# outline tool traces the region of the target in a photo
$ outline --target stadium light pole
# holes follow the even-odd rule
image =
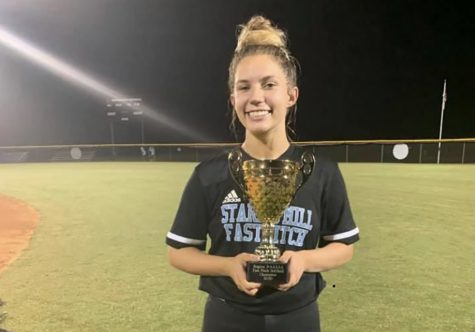
[[[115,158],[116,154],[115,142],[114,129],[114,120],[118,119],[120,121],[129,121],[130,116],[140,116],[140,130],[141,144],[144,145],[144,125],[143,116],[144,112],[139,108],[142,104],[142,98],[112,98],[107,104],[107,109],[106,114],[110,120],[110,133],[112,148],[112,153]]]
[[[114,130],[114,119],[117,114],[117,113],[113,108],[113,104],[110,102],[106,105],[108,109],[107,108],[106,114],[109,119],[109,124],[110,138],[112,146],[112,154],[114,158],[116,155],[115,145]]]
[[[441,116],[440,120],[439,139],[438,145],[437,160],[437,164],[441,163],[440,162],[441,147],[441,143],[443,127],[444,114],[446,99],[447,101],[446,84],[447,79],[444,79],[443,93],[442,96]]]

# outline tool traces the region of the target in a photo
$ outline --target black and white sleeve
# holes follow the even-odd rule
[[[166,244],[174,248],[195,247],[201,250],[205,250],[206,246],[208,215],[208,208],[203,186],[200,180],[197,170],[195,169],[186,186],[182,195],[180,203],[172,226],[166,237]]]
[[[320,248],[332,242],[339,242],[347,244],[351,244],[359,240],[359,230],[354,221],[352,214],[344,180],[337,164],[333,164],[327,180],[324,186],[322,201],[322,223],[319,244]]]

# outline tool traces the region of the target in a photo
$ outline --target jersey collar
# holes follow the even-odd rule
[[[284,159],[292,160],[294,159],[295,153],[296,148],[294,144],[291,143],[287,149],[282,155],[275,159],[273,160],[286,160]],[[239,147],[240,152],[241,151],[243,158],[243,160],[246,160],[255,159],[247,153],[247,152],[242,149],[242,147]]]

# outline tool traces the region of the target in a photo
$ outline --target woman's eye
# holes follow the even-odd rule
[[[249,87],[247,86],[238,86],[237,89],[239,91],[244,91],[249,89]]]
[[[275,86],[276,84],[273,82],[268,82],[264,84],[264,88],[271,88]]]

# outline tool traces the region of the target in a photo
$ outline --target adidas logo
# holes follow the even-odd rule
[[[228,194],[223,201],[222,204],[230,203],[241,202],[241,200],[237,195],[235,191],[236,190],[232,190],[232,191],[228,193]]]

